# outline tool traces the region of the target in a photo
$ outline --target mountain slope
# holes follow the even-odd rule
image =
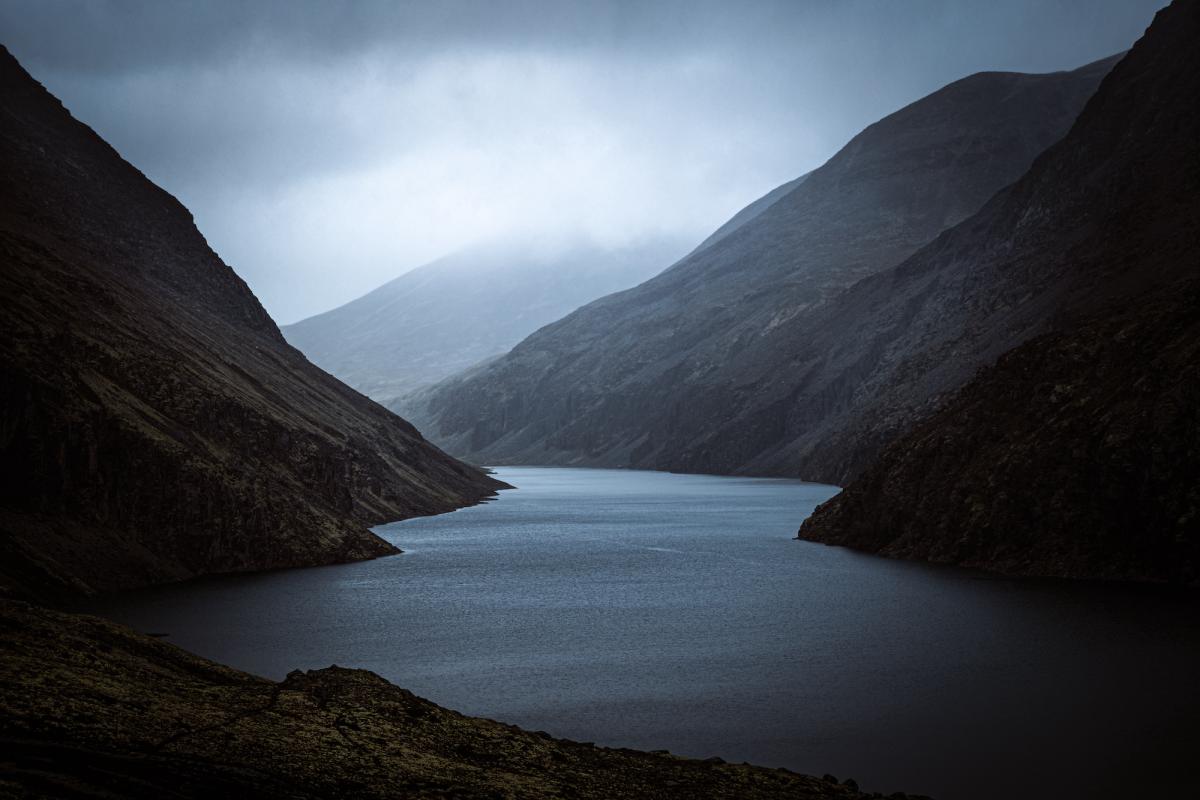
[[[285,341],[245,284],[210,250],[185,208],[124,161],[2,51],[0,57],[0,390],[0,592],[98,591],[187,578],[203,573],[262,569],[356,559],[396,552],[366,527],[385,520],[449,510],[488,496],[498,484],[426,443],[411,426],[311,365]]]
[[[849,285],[899,263],[946,228],[974,213],[994,192],[1019,176],[1039,152],[1062,136],[1112,62],[1111,58],[1072,72],[1041,75],[982,73],[956,82],[868,127],[828,162],[748,222],[637,288],[601,299],[534,334],[498,361],[414,395],[401,408],[425,433],[452,452],[487,463],[563,463],[723,472],[772,471],[795,474],[791,465],[758,466],[754,460],[776,441],[776,431],[760,427],[748,410],[786,401],[772,381],[787,380],[795,341],[777,348],[778,333],[814,316]],[[768,380],[758,385],[741,373],[751,352]],[[705,437],[731,425],[719,449],[706,447]]]
[[[877,395],[894,406],[914,382],[942,380],[937,364],[948,356],[977,362],[986,351],[978,341],[987,331],[1018,339],[1031,329],[1047,331],[1006,354],[968,383],[945,407],[886,449],[878,462],[802,525],[801,537],[899,556],[974,565],[1011,573],[1167,580],[1196,583],[1200,575],[1200,331],[1200,113],[1192,100],[1200,93],[1200,4],[1179,1],[1159,13],[1148,32],[1103,84],[1069,135],[959,235],[948,236],[932,253],[899,270],[885,291],[921,297],[925,308],[896,339],[922,344],[908,355],[907,370],[875,382]],[[971,309],[947,330],[947,308]],[[951,285],[944,274],[958,264],[964,278]]]
[[[318,365],[384,405],[412,390],[431,383],[505,352],[528,334],[595,298],[639,283],[676,259],[684,247],[666,240],[610,249],[587,243],[542,244],[508,241],[479,245],[411,271],[343,306],[283,328],[284,337]]]
[[[768,209],[803,183],[811,172],[798,177],[777,187],[748,205],[723,224],[696,247],[692,253],[708,248],[754,219],[758,217]]]

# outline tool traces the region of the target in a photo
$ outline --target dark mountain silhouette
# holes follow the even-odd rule
[[[425,433],[452,452],[485,463],[553,463],[669,469],[698,472],[784,474],[834,481],[846,473],[808,460],[813,445],[823,442],[825,421],[849,407],[869,363],[832,360],[814,344],[813,320],[828,320],[830,303],[853,284],[896,265],[943,231],[977,211],[996,191],[1022,175],[1036,155],[1062,136],[1115,59],[1107,59],[1074,71],[1043,75],[980,73],[956,82],[866,128],[829,161],[765,208],[750,208],[750,219],[637,288],[603,298],[530,336],[505,357],[413,395],[400,407]],[[835,317],[839,339],[872,337],[852,316]]]
[[[345,305],[281,329],[287,339],[316,364],[386,406],[408,392],[450,376],[484,360],[501,355],[527,335],[595,298],[635,285],[660,270],[685,250],[684,245],[665,240],[611,249],[584,242],[533,242],[501,241],[478,245],[414,270]]]
[[[946,406],[887,448],[878,462],[803,524],[800,536],[905,557],[972,565],[1018,574],[1198,581],[1200,576],[1200,234],[1200,80],[1200,3],[1178,2],[1160,12],[1146,34],[1105,80],[1067,137],[974,218],[904,265],[854,292],[858,309],[880,308],[884,297],[905,315],[892,314],[880,363],[865,384],[872,401],[859,428],[870,431],[882,416],[952,382],[947,373],[987,362],[993,352],[1038,333],[975,377]]]
[[[187,578],[203,573],[253,570],[368,558],[396,551],[366,529],[373,522],[451,510],[490,495],[499,484],[426,443],[410,425],[315,367],[288,344],[243,281],[211,251],[182,204],[150,182],[88,128],[77,121],[4,50],[0,54],[0,365],[0,587],[8,593],[105,590]]]

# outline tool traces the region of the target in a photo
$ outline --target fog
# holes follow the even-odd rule
[[[501,236],[548,240],[581,237],[613,246],[666,236],[701,239],[756,196],[819,165],[866,124],[953,80],[979,70],[1049,71],[1077,66],[1127,48],[1149,23],[1161,0],[830,2],[596,2],[264,3],[67,2],[0,2],[0,39],[40,81],[140,169],[187,204],[213,248],[244,277],[277,321],[286,324],[344,303],[413,267],[475,242]]]

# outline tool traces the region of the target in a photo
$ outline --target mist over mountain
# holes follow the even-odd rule
[[[1063,135],[1116,57],[1069,72],[1047,74],[983,73],[959,80],[868,127],[828,162],[771,203],[746,209],[744,220],[645,284],[592,303],[529,337],[502,358],[406,398],[400,407],[426,434],[455,454],[483,463],[544,463],[791,475],[837,483],[848,474],[840,454],[810,461],[828,426],[844,417],[870,364],[829,351],[830,341],[848,346],[866,335],[854,314],[828,310],[831,302],[854,283],[895,266],[949,227],[972,215],[999,189],[1019,177],[1038,154]],[[865,449],[850,466],[856,469],[870,454]]]
[[[1159,0],[1091,0],[1085,14],[1076,0],[912,0],[902,3],[763,0],[734,4],[717,0],[547,0],[329,3],[318,0],[211,0],[195,3],[4,0],[0,5],[0,38],[80,118],[192,211],[214,250],[247,281],[275,321],[286,325],[350,301],[400,274],[489,237],[531,230],[586,233],[609,247],[668,232],[696,242],[766,189],[818,166],[866,124],[962,76],[983,70],[1046,72],[1074,67],[1127,47],[1160,4]]]
[[[1107,77],[1066,138],[1037,160],[1027,175],[978,214],[903,265],[851,292],[848,308],[877,310],[887,342],[858,343],[858,352],[882,352],[862,386],[872,401],[859,405],[858,429],[867,432],[932,390],[949,388],[965,371],[1024,341],[981,372],[936,413],[885,449],[878,461],[803,524],[800,537],[893,555],[1022,574],[1197,582],[1200,571],[1200,326],[1200,110],[1186,99],[1200,94],[1200,4],[1183,2],[1161,11],[1146,34]]]
[[[244,282],[212,252],[184,206],[149,181],[61,105],[4,50],[0,52],[0,249],[5,267],[0,272],[0,541],[1,593],[89,592],[180,580],[202,574],[329,563],[392,554],[397,549],[368,531],[369,524],[449,510],[488,497],[500,484],[430,446],[410,425],[315,367],[287,343]]]
[[[486,359],[501,355],[530,333],[594,299],[637,284],[674,262],[687,249],[685,243],[664,238],[622,248],[604,247],[589,241],[554,239],[506,239],[480,244],[409,272],[346,305],[281,329],[285,337],[313,362],[380,403],[388,405],[406,393],[435,382]]]

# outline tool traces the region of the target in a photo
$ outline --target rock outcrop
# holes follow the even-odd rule
[[[904,354],[866,380],[859,431],[870,431],[932,390],[952,387],[946,373],[987,363],[993,354],[1038,333],[985,369],[934,414],[888,447],[877,462],[801,526],[800,537],[904,557],[979,566],[1008,573],[1197,582],[1200,576],[1200,299],[1200,111],[1192,100],[1200,91],[1200,3],[1178,2],[1160,12],[1146,34],[1105,80],[1067,137],[1038,160],[1028,174],[981,212],[909,262],[855,293],[859,308],[877,307],[887,296],[899,309],[880,348]]]
[[[660,270],[686,249],[667,238],[613,249],[582,241],[534,241],[502,240],[477,245],[411,271],[343,306],[282,328],[283,335],[317,365],[387,407],[410,392],[502,354],[530,333],[598,297],[638,284]]]
[[[412,396],[401,408],[426,434],[455,454],[489,463],[555,463],[727,473],[784,474],[834,482],[846,473],[810,462],[811,449],[851,401],[871,364],[857,361],[823,362],[824,353],[813,346],[814,319],[826,324],[830,304],[850,286],[897,265],[946,229],[973,214],[999,189],[1019,177],[1038,154],[1064,134],[1114,60],[1108,59],[1071,72],[1042,75],[983,73],[962,79],[868,127],[828,162],[780,196],[748,209],[741,222],[639,287],[598,300],[527,338],[506,356]],[[872,338],[876,332],[850,318],[837,318],[839,337]]]
[[[201,574],[317,564],[380,556],[396,550],[367,530],[371,523],[450,510],[491,495],[500,484],[432,447],[407,423],[315,367],[287,343],[244,282],[212,252],[184,206],[145,178],[27,74],[7,51],[0,51],[0,566],[0,593],[27,594],[108,590],[188,578]]]
[[[1194,283],[1174,295],[1150,299],[1076,329],[1043,335],[1007,354],[968,385],[942,410],[883,451],[883,455],[842,493],[820,507],[801,527],[800,537],[898,557],[978,567],[1009,574],[1190,582],[1200,581],[1200,427],[1200,287]]]
[[[25,798],[102,797],[412,798],[417,797],[504,798],[700,798],[822,800],[867,798],[848,780],[841,783],[780,770],[724,763],[718,758],[701,761],[566,741],[485,719],[470,718],[434,705],[366,671],[335,667],[291,674],[277,683],[214,664],[165,643],[93,617],[62,614],[19,603],[0,601],[4,647],[0,666],[0,795]]]

